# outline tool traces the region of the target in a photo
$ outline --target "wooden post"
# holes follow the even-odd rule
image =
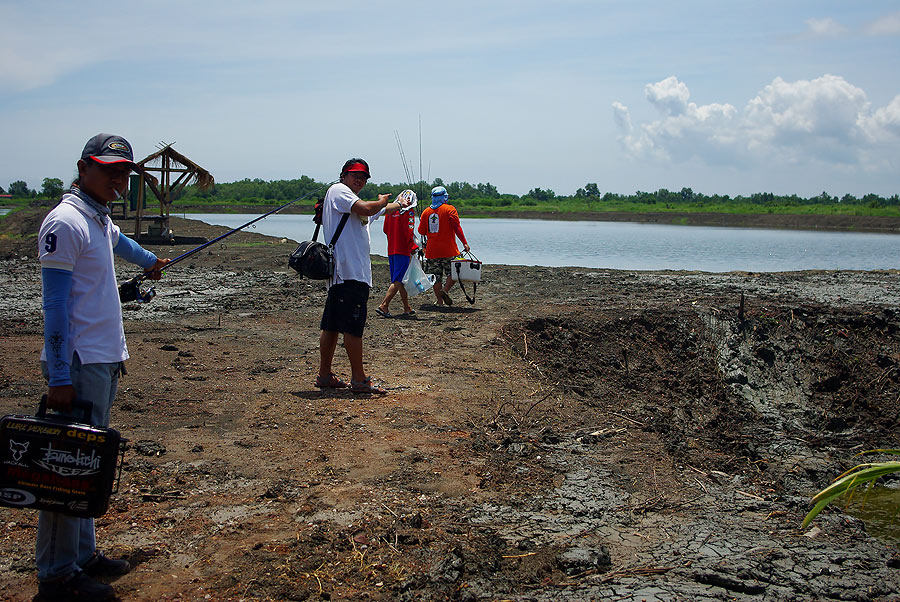
[[[141,231],[141,223],[143,212],[145,188],[145,175],[143,171],[140,175],[135,218],[135,225],[134,238],[136,241],[140,239]]]

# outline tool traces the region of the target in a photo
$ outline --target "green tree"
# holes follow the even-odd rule
[[[872,208],[885,207],[885,199],[878,195],[873,193],[868,193],[862,197],[861,201],[868,206]]]
[[[833,197],[828,194],[827,191],[823,191],[820,195],[809,200],[824,204],[831,204],[837,201],[837,197]]]
[[[35,194],[33,191],[29,189],[26,182],[19,180],[11,183],[9,187],[9,192],[14,198],[31,197]]]
[[[587,183],[584,188],[580,188],[576,190],[574,197],[580,199],[584,199],[587,203],[589,211],[591,208],[591,203],[594,201],[600,201],[601,195],[597,183]]]
[[[765,205],[769,205],[774,204],[775,199],[775,195],[772,193],[753,193],[750,198],[750,201],[755,204]]]
[[[444,185],[451,199],[468,199],[476,197],[476,188],[467,182],[452,182],[449,184]]]
[[[557,197],[556,196],[555,192],[550,189],[544,190],[538,188],[534,188],[528,192],[526,196],[540,202],[544,202],[549,201]]]
[[[63,181],[57,178],[44,178],[42,184],[41,195],[48,198],[55,199],[60,197],[63,193]]]
[[[479,183],[476,188],[479,195],[483,197],[494,198],[499,197],[499,193],[496,187],[489,183]]]
[[[601,199],[603,202],[610,203],[619,201],[623,198],[619,195],[611,192],[606,192]]]

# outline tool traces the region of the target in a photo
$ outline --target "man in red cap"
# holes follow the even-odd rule
[[[341,333],[351,366],[350,388],[352,392],[384,394],[385,390],[376,386],[365,372],[363,361],[363,333],[366,320],[368,298],[372,283],[370,248],[369,217],[392,213],[403,207],[400,202],[390,202],[390,194],[379,194],[377,200],[365,201],[357,196],[370,177],[369,166],[363,159],[354,158],[345,162],[340,174],[340,181],[328,188],[323,205],[323,228],[325,240],[331,240],[338,228],[342,228],[334,246],[335,268],[333,277],[327,281],[328,294],[320,326],[320,366],[315,385],[320,388],[341,388],[349,386],[332,372],[332,364],[338,340]]]
[[[141,266],[157,281],[161,276],[160,270],[170,260],[160,259],[123,234],[110,218],[109,204],[125,192],[129,174],[136,169],[131,146],[123,137],[99,133],[88,141],[77,164],[78,177],[56,207],[48,213],[39,230],[38,248],[42,277],[44,321],[44,347],[41,357],[42,371],[48,382],[47,406],[67,416],[83,420],[81,414],[73,414],[73,400],[92,402],[90,423],[97,426],[107,426],[124,360],[128,358],[114,266],[114,254]],[[65,601],[104,600],[115,598],[114,588],[92,577],[121,575],[131,570],[128,561],[108,558],[96,549],[94,520],[47,511],[40,511],[36,547],[40,599]]]

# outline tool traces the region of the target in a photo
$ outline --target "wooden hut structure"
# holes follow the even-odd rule
[[[171,206],[178,194],[188,185],[195,183],[202,189],[208,189],[214,185],[214,178],[208,171],[174,149],[172,144],[161,143],[161,149],[138,162],[140,175],[137,190],[137,194],[134,236],[136,240],[174,242],[174,236],[169,223]],[[148,188],[159,202],[159,215],[145,215],[145,195]],[[148,222],[146,235],[142,230],[144,220]]]

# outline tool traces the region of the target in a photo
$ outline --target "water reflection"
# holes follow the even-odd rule
[[[561,266],[645,270],[697,270],[715,272],[736,271],[768,272],[819,269],[867,270],[900,268],[900,235],[844,232],[799,231],[665,225],[612,222],[573,222],[548,220],[496,219],[467,219],[463,217],[462,224],[472,251],[487,264]],[[300,241],[311,238],[314,226],[309,215],[274,215],[256,224],[256,232]],[[235,228],[256,216],[250,214],[188,214],[190,218]],[[381,229],[382,222],[376,221],[371,225],[372,253],[386,255],[386,239]]]

